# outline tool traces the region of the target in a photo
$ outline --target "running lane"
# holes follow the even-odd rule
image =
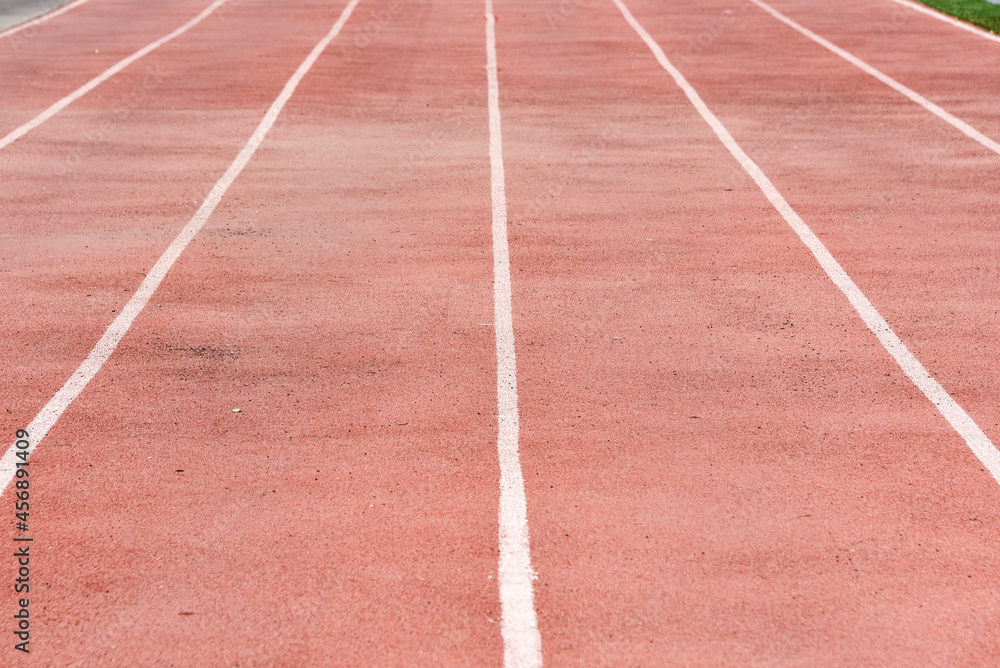
[[[889,0],[874,2],[853,0],[837,3],[823,3],[798,0],[778,0],[766,3],[793,20],[835,44],[936,103],[996,141],[1000,141],[1000,85],[995,74],[1000,63],[1000,37],[983,31],[979,34],[961,29],[922,12]],[[791,28],[785,27],[787,36],[805,40]]]
[[[45,661],[143,665],[500,665],[502,656],[496,576],[498,483],[489,172],[482,8],[479,3],[414,2],[363,5],[300,86],[264,144],[103,369],[34,454],[39,522],[37,643]],[[164,54],[162,69],[190,68],[188,77],[168,75],[157,105],[171,97],[188,118],[221,119],[204,131],[237,135],[238,117],[225,103],[223,80],[204,78],[178,54]],[[276,34],[327,30],[340,9],[303,2]],[[203,176],[222,158],[202,146],[184,145],[191,169]],[[261,98],[285,80],[262,58]],[[260,30],[280,19],[262,5],[244,9]]]
[[[982,665],[1000,652],[991,631],[996,612],[999,488],[948,424],[906,377],[610,2],[532,3],[498,3],[498,40],[522,411],[522,445],[543,649],[549,665],[900,664]],[[915,105],[810,42],[800,43],[767,14],[722,15],[727,5],[635,2],[633,11],[763,168],[940,380],[997,440],[996,383],[995,329],[991,217],[996,205],[963,178],[997,179],[991,155]],[[722,16],[724,29],[696,53],[686,51],[705,25]]]
[[[232,161],[288,77],[326,30],[308,19],[329,14],[324,2],[303,2],[293,9],[274,7],[265,2],[248,0],[210,17],[189,32],[108,81],[0,153],[0,173],[4,186],[0,201],[3,219],[0,267],[6,289],[0,298],[3,320],[0,347],[6,378],[0,422],[6,435],[28,424],[75,370],[155,262]],[[158,29],[160,36],[177,26],[173,17]],[[141,13],[142,8],[134,2],[132,12]]]
[[[146,5],[125,1],[93,0],[44,22],[0,39],[0,89],[4,94],[4,103],[0,109],[0,136],[4,136],[74,90],[124,58],[182,26],[212,4],[211,0],[183,0],[176,2]],[[223,8],[222,15],[228,13],[231,8]]]
[[[635,15],[675,58],[703,97],[855,280],[914,353],[995,442],[1000,442],[1000,415],[994,399],[1000,389],[995,341],[1000,337],[1000,320],[996,304],[1000,302],[1000,269],[995,256],[1000,205],[984,185],[1000,178],[1000,157],[889,87],[752,6],[728,19],[729,23],[700,54],[683,46],[693,30],[725,12],[725,3],[707,4],[699,13],[665,9],[639,2]],[[997,51],[993,42],[983,40],[960,45],[976,49],[984,58]],[[990,95],[972,86],[963,95],[970,102]]]

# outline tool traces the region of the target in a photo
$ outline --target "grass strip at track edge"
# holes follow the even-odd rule
[[[1000,4],[994,4],[981,0],[918,0],[923,4],[959,19],[978,26],[995,33],[1000,34]]]

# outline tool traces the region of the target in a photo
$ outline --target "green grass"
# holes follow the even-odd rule
[[[996,33],[1000,34],[1000,5],[995,5],[982,0],[919,0],[924,4],[961,19],[979,26]]]

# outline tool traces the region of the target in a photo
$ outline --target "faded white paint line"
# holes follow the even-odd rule
[[[682,74],[669,60],[660,47],[638,22],[621,0],[613,0],[626,20],[649,47],[660,64],[673,78],[702,117],[811,252],[832,281],[844,294],[869,328],[912,381],[939,411],[996,480],[1000,483],[1000,452],[968,414],[927,371],[891,328],[883,317],[818,238],[793,209],[759,167],[743,150]]]

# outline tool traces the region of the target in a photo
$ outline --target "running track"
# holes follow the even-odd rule
[[[0,41],[0,137],[6,137],[124,59],[202,17],[1,149],[2,434],[61,413],[31,456],[31,655],[13,650],[14,591],[4,586],[3,665],[323,666],[458,665],[990,665],[1000,658],[1000,515],[995,443],[1000,442],[999,154],[999,43],[889,0],[839,2],[724,0],[540,0],[453,1],[229,0],[202,16],[210,0],[90,0]],[[927,373],[915,385],[793,226],[796,215]],[[773,11],[830,42],[987,138],[985,144],[777,18]],[[150,295],[142,293],[183,228],[204,221]],[[58,393],[88,363],[92,377],[76,397]],[[5,540],[13,546],[13,490],[3,491]],[[94,346],[117,327],[119,339],[92,365]],[[954,401],[938,410],[925,393],[940,386]],[[685,78],[686,94],[647,41]],[[310,64],[309,51],[333,34],[332,43]],[[295,92],[281,92],[305,60]]]

